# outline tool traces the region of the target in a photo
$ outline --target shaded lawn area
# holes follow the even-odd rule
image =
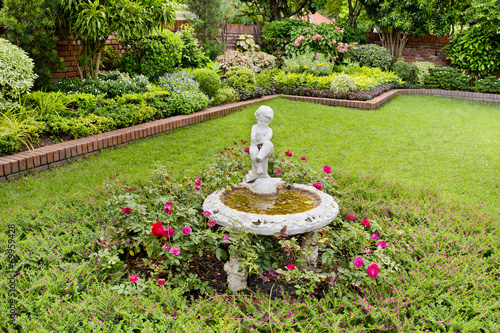
[[[500,213],[500,110],[500,106],[496,104],[437,97],[418,96],[397,96],[394,100],[375,111],[365,111],[300,102],[294,102],[280,98],[263,103],[274,108],[275,116],[271,126],[274,132],[273,142],[277,151],[291,150],[294,154],[305,155],[317,170],[326,164],[343,173],[357,173],[403,184],[435,189],[446,199],[483,206]],[[104,151],[97,157],[77,161],[67,166],[9,182],[0,182],[0,210],[13,210],[43,198],[53,198],[56,202],[72,196],[81,197],[102,187],[103,181],[119,173],[121,179],[133,180],[151,178],[151,171],[159,165],[170,167],[179,172],[194,173],[208,165],[217,152],[234,141],[249,140],[250,129],[254,122],[253,114],[259,105],[255,105],[227,116],[177,130],[155,138],[136,142],[113,151]]]

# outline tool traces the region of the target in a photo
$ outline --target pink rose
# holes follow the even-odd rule
[[[228,245],[230,242],[230,240],[228,236],[226,235],[224,235],[222,241],[223,239],[223,244]]]
[[[203,211],[203,213],[202,214],[207,217],[208,217],[212,215],[212,213],[208,211]]]
[[[331,172],[331,167],[327,166],[326,164],[323,168],[323,172],[327,174],[330,174]]]
[[[158,280],[157,283],[159,285],[164,285],[165,284],[165,280]]]
[[[363,258],[359,257],[356,257],[354,261],[354,266],[358,268],[359,268],[363,265],[364,261]]]
[[[293,154],[288,150],[284,153],[288,156],[293,156]]]
[[[170,215],[172,212],[171,208],[172,206],[172,202],[168,202],[166,203],[165,204],[163,210],[166,214]]]
[[[171,246],[168,244],[166,244],[162,246],[162,249],[166,251],[170,250]]]
[[[297,268],[291,263],[285,267],[289,270],[294,270]]]
[[[373,234],[371,237],[371,239],[375,240],[378,239],[378,235],[377,234]]]
[[[281,173],[281,169],[280,168],[276,170],[275,173],[277,175],[279,175]]]
[[[172,247],[171,248],[169,251],[169,253],[174,254],[172,255],[176,256],[180,255],[180,248]]]
[[[370,223],[368,219],[363,219],[361,223],[365,226],[368,227],[370,226]]]
[[[131,275],[129,279],[130,281],[131,282],[135,282],[139,280],[137,279],[139,279],[137,275]]]
[[[195,181],[195,185],[199,186],[200,184],[201,186],[201,181],[200,177],[196,177]]]
[[[188,226],[187,226],[183,228],[182,231],[184,234],[185,235],[187,235],[192,232],[192,229]]]
[[[122,211],[124,214],[128,214],[127,215],[131,213],[132,209],[129,207],[124,207],[123,209],[122,207]]]
[[[346,216],[347,220],[351,221],[355,220],[356,217],[354,215],[350,214]]]
[[[249,153],[250,149],[248,146],[245,150],[245,152]]]
[[[172,227],[168,227],[166,228],[165,228],[164,232],[164,236],[168,238],[171,238],[174,234],[173,228]]]
[[[200,190],[202,189],[197,185],[195,185],[195,190],[199,191]]]
[[[209,220],[208,223],[209,228],[213,228],[216,224],[217,223],[216,220]]]
[[[302,156],[301,159],[303,161],[307,161],[307,158],[304,156]]]
[[[365,248],[365,253],[367,254],[371,253],[371,250],[367,248]]]
[[[321,184],[323,183],[314,183],[313,186],[314,187],[319,190],[322,190],[323,185]]]
[[[152,234],[155,236],[159,237],[163,236],[164,232],[164,230],[162,226],[162,222],[155,222],[157,223],[153,223],[152,228]]]
[[[379,268],[377,264],[371,264],[367,269],[367,274],[375,278],[378,274]]]
[[[386,242],[384,241],[379,241],[377,244],[377,246],[381,246],[383,248],[387,247],[386,246]]]

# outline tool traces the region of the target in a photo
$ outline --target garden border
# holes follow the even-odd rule
[[[395,96],[401,94],[422,94],[475,100],[489,102],[500,102],[500,95],[481,93],[432,89],[393,89],[378,96],[368,101],[361,101],[286,95],[271,95],[247,101],[228,104],[210,108],[188,115],[180,115],[141,124],[100,134],[19,153],[0,157],[0,181],[15,178],[28,173],[33,173],[62,165],[76,158],[92,155],[97,155],[102,150],[113,149],[138,139],[152,136],[220,116],[226,115],[241,108],[281,96],[294,101],[302,101],[334,106],[341,106],[361,109],[374,110],[391,100]]]

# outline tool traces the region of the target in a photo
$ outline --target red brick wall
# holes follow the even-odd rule
[[[443,47],[449,43],[450,36],[439,37],[431,35],[425,35],[417,39],[410,37],[403,51],[402,57],[409,63],[419,61],[431,62],[440,67],[445,66],[450,66],[450,61],[446,59],[447,55],[443,49]],[[368,43],[372,43],[381,45],[381,42],[378,33],[370,33],[369,36]]]

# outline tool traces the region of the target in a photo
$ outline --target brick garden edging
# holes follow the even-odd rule
[[[395,96],[401,94],[420,94],[467,99],[488,102],[500,102],[500,94],[481,93],[460,91],[452,91],[436,89],[393,89],[382,94],[370,100],[366,101],[336,99],[290,95],[282,95],[282,97],[295,101],[300,101],[309,102],[331,106],[341,106],[361,109],[374,110],[391,100]]]
[[[144,138],[227,114],[247,106],[275,98],[280,95],[270,95],[256,99],[214,107],[188,115],[181,115],[154,121],[83,138],[6,156],[0,158],[0,181],[15,178],[26,173],[31,173],[62,165],[71,160],[80,157],[98,154],[102,150],[111,149],[118,146],[122,146],[133,140]],[[353,108],[373,110],[386,103],[399,94],[423,94],[477,100],[477,101],[496,102],[500,103],[500,95],[470,92],[440,90],[436,89],[395,89],[384,93],[368,101],[357,101],[323,98],[299,96],[281,95],[283,97],[295,101],[302,101],[334,106],[341,106]]]

